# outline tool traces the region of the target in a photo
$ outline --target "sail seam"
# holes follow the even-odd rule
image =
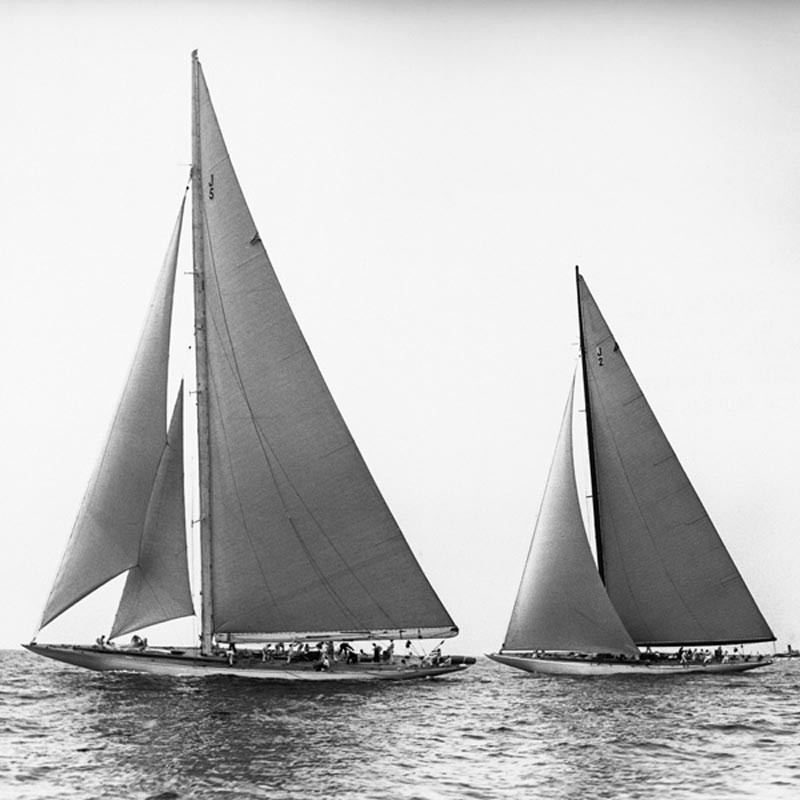
[[[353,446],[353,442],[351,441],[325,453],[320,457],[324,459],[343,451],[349,449]]]
[[[644,399],[643,393],[639,392],[637,395],[627,400],[622,402],[621,405],[623,408],[628,406],[632,404],[641,399]]]

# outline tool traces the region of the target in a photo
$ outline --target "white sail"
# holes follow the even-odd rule
[[[564,413],[558,440],[522,578],[502,650],[506,652],[541,650],[623,654],[638,657],[638,650],[610,602],[599,576],[587,539],[578,499],[574,470],[572,443],[573,381]]]
[[[44,611],[40,627],[46,625],[81,599],[114,577],[137,564],[154,483],[161,458],[166,434],[168,357],[175,272],[183,209],[182,203],[134,360],[106,441],[84,497],[56,578]]]
[[[577,278],[582,327],[582,343],[588,391],[587,406],[591,419],[597,517],[604,579],[609,596],[633,639],[639,644],[654,645],[769,641],[774,638],[654,415],[582,277]]]
[[[110,636],[112,638],[158,623],[194,614],[188,571],[185,519],[183,468],[183,387],[181,383],[156,477],[142,537],[137,565],[129,571]]]
[[[371,476],[335,404],[282,291],[252,219],[235,174],[198,64],[200,167],[196,164],[193,179],[202,181],[202,225],[208,377],[209,437],[209,509],[213,629],[218,634],[305,632],[345,633],[349,631],[392,631],[402,636],[424,627],[439,636],[455,635],[458,631],[416,561]]]

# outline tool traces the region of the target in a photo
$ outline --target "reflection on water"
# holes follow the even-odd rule
[[[784,661],[771,668],[743,675],[675,678],[559,679],[526,675],[484,660],[461,676],[417,683],[275,687],[229,678],[191,680],[84,672],[15,651],[3,654],[5,682],[0,694],[7,716],[0,726],[0,797],[27,800],[63,798],[268,798],[321,797],[401,798],[648,797],[655,791],[667,790],[671,798],[795,797],[800,789],[798,713],[795,701],[800,680],[800,661]]]

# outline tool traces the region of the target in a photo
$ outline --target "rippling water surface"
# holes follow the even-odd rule
[[[0,652],[3,680],[0,686],[0,798],[51,800],[62,798],[204,799],[343,797],[378,798],[648,798],[663,790],[671,798],[795,798],[800,796],[800,660],[784,660],[767,669],[738,676],[688,676],[684,678],[560,679],[532,676],[483,660],[459,677],[413,683],[275,688],[236,679],[181,679],[93,673],[50,662],[23,651]]]

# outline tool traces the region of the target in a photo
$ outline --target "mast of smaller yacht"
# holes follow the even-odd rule
[[[590,397],[586,347],[584,332],[584,324],[581,299],[579,266],[575,267],[579,325],[579,342],[582,370],[589,459],[593,516],[598,570],[601,580],[605,584],[603,549],[600,527],[599,498],[598,494],[592,422],[592,414]]]
[[[201,654],[211,655],[213,650],[213,617],[211,567],[211,543],[209,450],[208,370],[204,257],[205,253],[204,236],[200,126],[200,90],[201,72],[196,49],[192,54],[192,212],[196,375],[197,424],[198,436],[199,521],[201,560]]]

